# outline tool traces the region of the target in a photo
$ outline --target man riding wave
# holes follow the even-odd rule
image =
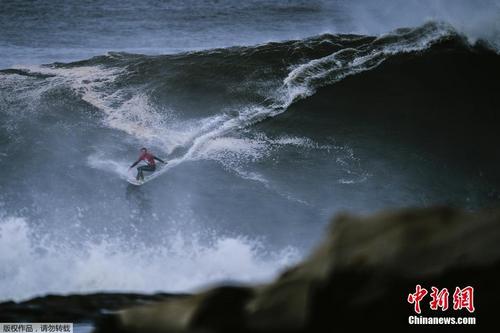
[[[156,160],[162,163],[166,164],[166,162],[150,153],[148,151],[145,147],[140,149],[140,154],[139,159],[130,166],[129,170],[136,166],[136,165],[142,161],[146,161],[147,165],[139,166],[137,169],[137,173],[136,180],[138,181],[140,180],[144,181],[144,177],[143,172],[145,171],[154,172],[156,169],[156,165],[155,160]]]

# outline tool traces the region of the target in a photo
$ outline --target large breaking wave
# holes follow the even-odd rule
[[[495,94],[498,82],[488,76],[500,72],[499,56],[480,41],[473,45],[448,24],[431,22],[419,27],[400,29],[378,37],[355,35],[323,35],[302,40],[159,56],[113,53],[77,62],[12,68],[0,72],[0,142],[1,148],[0,201],[4,217],[0,225],[0,298],[22,298],[42,293],[116,289],[139,290],[189,290],[204,283],[223,279],[246,280],[267,277],[298,258],[317,238],[329,215],[345,208],[362,212],[400,205],[459,204],[473,209],[498,200],[500,158],[493,148],[499,140],[491,122],[499,102]],[[140,188],[129,187],[123,180],[139,146],[147,146],[170,160],[168,166],[156,174],[157,179]]]

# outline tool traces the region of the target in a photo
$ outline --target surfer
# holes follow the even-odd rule
[[[148,151],[146,148],[141,148],[140,151],[140,155],[138,160],[131,165],[129,169],[131,169],[136,166],[139,162],[144,161],[148,164],[147,165],[139,166],[137,169],[137,174],[136,179],[137,181],[142,180],[143,182],[144,178],[143,172],[145,171],[154,172],[156,169],[156,165],[155,160],[156,160],[162,163],[166,164],[166,162],[150,153]]]

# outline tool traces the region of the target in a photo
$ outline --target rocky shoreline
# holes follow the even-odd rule
[[[156,294],[150,295],[109,293],[87,295],[47,296],[20,303],[8,302],[0,303],[0,322],[37,322],[56,321],[83,323],[92,323],[96,332],[328,332],[350,329],[357,330],[365,327],[406,331],[410,329],[426,329],[430,326],[412,326],[408,324],[409,316],[440,317],[476,317],[477,323],[465,329],[477,331],[494,331],[498,307],[497,299],[500,295],[500,210],[492,210],[475,213],[468,213],[448,208],[427,208],[423,209],[409,209],[383,213],[368,217],[341,215],[335,218],[321,245],[303,262],[285,271],[274,281],[267,284],[252,286],[222,286],[191,295]],[[474,313],[464,309],[453,309],[451,295],[456,287],[463,288],[467,286],[474,287]],[[431,286],[450,289],[450,308],[444,311],[429,309]],[[417,315],[406,297],[415,292],[417,283],[430,291],[421,304],[423,313]],[[461,327],[440,325],[439,330],[456,329]]]
[[[19,302],[9,301],[0,303],[0,322],[61,322],[90,323],[94,322],[108,314],[126,308],[169,300],[170,299],[184,297],[186,295],[161,293],[150,295],[130,293],[95,293],[91,294],[53,295],[38,297],[28,300]]]

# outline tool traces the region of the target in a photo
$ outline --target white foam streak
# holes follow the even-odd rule
[[[279,108],[283,108],[287,107],[297,100],[310,96],[320,87],[337,82],[348,76],[357,74],[364,71],[370,70],[380,65],[390,55],[420,51],[428,48],[435,42],[448,35],[453,34],[453,28],[445,23],[438,23],[434,24],[427,24],[420,29],[422,33],[417,34],[412,30],[403,32],[397,31],[381,36],[372,43],[372,47],[368,49],[364,48],[356,49],[350,48],[346,49],[342,49],[332,54],[319,59],[315,59],[294,68],[291,71],[284,81],[281,96]],[[393,39],[399,37],[393,42],[380,43],[381,41]],[[377,48],[377,44],[382,45]]]
[[[104,157],[104,154],[100,153],[96,153],[88,157],[87,162],[91,167],[105,171],[117,174],[122,179],[126,180],[130,177],[129,172],[129,168],[130,162],[122,160],[123,161],[118,161]]]

